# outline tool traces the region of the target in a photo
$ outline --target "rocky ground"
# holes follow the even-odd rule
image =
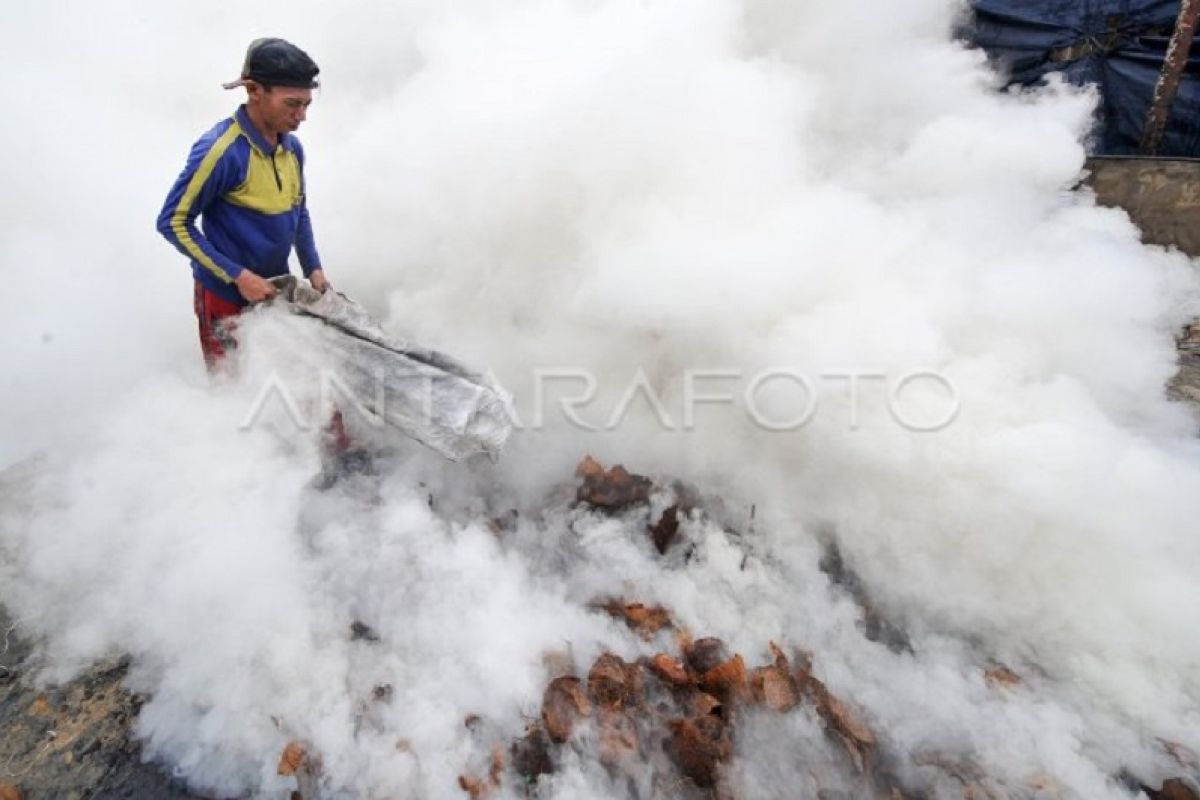
[[[18,626],[0,609],[0,800],[116,800],[120,798],[156,798],[180,800],[191,797],[158,767],[142,763],[140,746],[132,737],[132,726],[143,700],[125,690],[121,684],[127,669],[124,661],[101,661],[65,685],[39,689],[32,680],[36,662],[30,643],[24,639]]]

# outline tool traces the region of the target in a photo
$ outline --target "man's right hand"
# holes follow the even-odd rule
[[[235,284],[242,297],[250,303],[255,303],[272,298],[276,295],[277,291],[275,287],[265,279],[248,269],[243,269],[235,280]]]

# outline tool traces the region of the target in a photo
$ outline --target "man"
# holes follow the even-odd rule
[[[246,87],[247,99],[234,115],[218,123],[195,143],[184,168],[169,193],[156,223],[160,233],[190,260],[195,281],[194,304],[199,323],[201,347],[207,365],[213,370],[232,344],[232,320],[245,306],[273,297],[276,289],[265,279],[289,273],[288,255],[295,247],[303,273],[319,291],[329,288],[315,245],[306,199],[303,149],[293,133],[305,119],[319,69],[307,53],[281,38],[262,38],[250,43],[240,78],[223,88]],[[203,232],[195,224],[200,216]]]

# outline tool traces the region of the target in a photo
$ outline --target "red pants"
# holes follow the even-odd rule
[[[209,370],[214,372],[228,351],[238,346],[234,334],[236,327],[236,318],[243,308],[208,291],[196,280],[194,288],[194,307],[199,323],[199,336],[204,360]],[[351,442],[345,428],[343,417],[340,411],[335,409],[325,430],[326,445],[334,453],[344,453],[349,449]]]
[[[233,334],[236,327],[235,317],[242,311],[241,307],[209,291],[196,281],[194,285],[194,308],[199,324],[199,333],[201,348],[206,365],[210,371],[215,370],[228,351],[237,345]]]

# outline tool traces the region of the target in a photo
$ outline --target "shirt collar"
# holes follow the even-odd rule
[[[235,113],[235,118],[239,126],[253,145],[264,154],[272,154],[276,148],[272,148],[251,120],[248,114],[246,105],[242,104]],[[292,151],[291,135],[284,133],[279,138],[279,144],[287,151]]]

